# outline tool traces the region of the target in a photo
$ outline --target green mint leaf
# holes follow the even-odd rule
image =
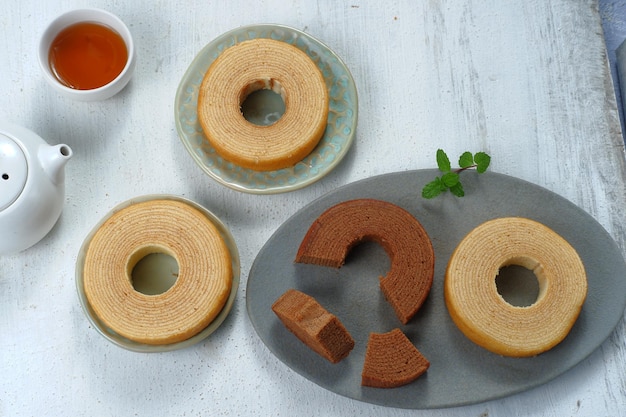
[[[446,188],[449,188],[459,184],[459,174],[454,172],[448,172],[443,175],[441,179]]]
[[[442,149],[438,149],[436,155],[436,159],[439,170],[443,172],[448,172],[451,170],[451,166],[450,161],[447,155]]]
[[[490,164],[491,157],[484,152],[478,152],[474,154],[465,151],[459,158],[459,164],[460,168],[452,171],[450,161],[447,155],[442,149],[438,149],[436,155],[437,164],[439,169],[444,174],[440,177],[437,177],[432,181],[424,186],[422,190],[422,197],[430,199],[435,197],[449,189],[456,197],[462,197],[466,194],[460,181],[460,173],[468,169],[475,168],[479,174],[485,172]]]
[[[443,184],[442,180],[438,177],[437,177],[432,181],[430,183],[426,184],[422,190],[422,197],[428,199],[434,198],[446,190],[447,187]]]
[[[484,173],[487,169],[490,163],[491,159],[489,155],[484,152],[478,152],[474,155],[474,159],[476,163],[476,169],[478,173]]]
[[[465,195],[463,187],[461,183],[459,182],[457,182],[454,186],[450,187],[450,191],[453,192],[451,193],[458,197],[462,197]]]
[[[460,156],[459,161],[459,166],[462,168],[466,168],[471,167],[474,163],[474,158],[471,152],[466,151]]]

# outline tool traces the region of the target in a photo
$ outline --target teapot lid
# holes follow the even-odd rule
[[[26,157],[20,146],[12,139],[4,134],[0,133],[0,212],[7,208],[16,201],[22,192],[25,186],[28,174],[28,166]]]

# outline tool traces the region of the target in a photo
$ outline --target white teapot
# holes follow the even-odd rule
[[[64,180],[64,166],[72,156],[72,149],[64,144],[51,146],[35,133],[23,127],[0,121],[0,255],[18,252],[28,248],[40,241],[55,225],[63,209],[65,191]]]

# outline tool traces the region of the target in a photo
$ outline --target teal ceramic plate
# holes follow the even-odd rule
[[[204,207],[190,200],[181,197],[170,195],[146,195],[131,199],[116,206],[91,230],[82,245],[77,258],[75,275],[77,291],[82,308],[91,324],[101,335],[111,342],[128,350],[146,353],[172,351],[188,347],[200,342],[205,339],[219,327],[227,317],[233,306],[240,282],[240,264],[239,253],[233,237],[225,225],[214,214]],[[83,271],[86,252],[92,238],[102,224],[116,212],[131,205],[155,199],[164,199],[180,201],[190,205],[201,211],[217,228],[222,236],[231,255],[233,276],[231,292],[224,306],[216,318],[204,329],[190,338],[180,342],[162,345],[152,345],[141,343],[125,338],[108,327],[105,323],[101,321],[88,302],[84,289],[83,278]],[[162,263],[159,267],[167,267],[168,265]]]
[[[439,174],[437,170],[419,170],[387,174],[358,181],[339,188],[306,206],[285,222],[266,243],[257,256],[248,275],[246,295],[247,311],[257,333],[271,352],[293,370],[328,390],[353,399],[398,408],[438,408],[459,406],[482,402],[521,392],[552,380],[578,364],[602,344],[622,319],[626,305],[626,266],[620,248],[597,221],[575,205],[551,191],[515,178],[490,172],[480,175],[467,175],[462,179],[466,195],[460,199],[448,193],[432,200],[421,199],[420,188]],[[475,227],[490,219],[504,216],[522,216],[541,222],[563,236],[579,253],[587,271],[588,295],[577,321],[565,340],[551,350],[532,358],[513,358],[496,355],[478,346],[465,337],[451,320],[444,302],[443,281],[448,260],[461,239]],[[406,326],[401,323],[379,290],[379,276],[386,274],[390,266],[387,253],[377,244],[360,244],[350,252],[346,264],[339,269],[294,263],[295,255],[309,226],[328,207],[353,198],[377,198],[402,206],[420,221],[432,240],[436,258],[434,282],[428,298],[415,317]],[[286,329],[271,310],[272,303],[289,288],[296,288],[316,298],[320,304],[338,317],[354,337],[356,344],[350,355],[338,364],[332,364],[308,348]],[[394,389],[361,387],[361,374],[369,332],[387,332],[397,327],[402,330],[431,363],[429,370],[414,382]]]
[[[238,28],[221,35],[203,48],[191,64],[180,82],[175,99],[175,117],[178,133],[182,142],[196,163],[210,176],[225,186],[244,192],[260,194],[268,194],[286,192],[302,188],[320,179],[334,168],[341,161],[348,151],[354,139],[357,121],[358,105],[357,91],[351,74],[341,59],[326,46],[306,33],[286,26],[263,24]],[[312,153],[292,167],[271,171],[256,171],[241,167],[221,158],[205,137],[197,117],[197,102],[199,88],[205,73],[213,61],[227,48],[243,41],[258,38],[269,38],[286,42],[294,45],[308,54],[322,72],[330,94],[329,113],[327,127],[324,135]]]

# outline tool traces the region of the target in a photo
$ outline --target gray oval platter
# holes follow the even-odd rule
[[[359,181],[339,188],[306,206],[285,222],[266,243],[255,259],[248,278],[246,295],[248,315],[256,331],[269,350],[288,366],[311,381],[337,394],[365,402],[394,407],[419,409],[458,406],[481,402],[521,392],[549,381],[575,366],[593,352],[611,333],[623,315],[626,304],[626,266],[620,250],[612,238],[596,220],[569,201],[550,191],[522,180],[490,172],[480,175],[468,172],[462,178],[466,196],[460,199],[448,193],[431,200],[420,197],[421,187],[437,175],[437,170],[418,170],[383,175]],[[486,220],[505,216],[522,216],[544,223],[565,238],[579,253],[587,270],[589,290],[581,315],[564,341],[551,350],[533,358],[509,358],[496,355],[472,343],[456,327],[449,317],[443,298],[443,279],[446,266],[453,249],[468,232]],[[392,202],[408,210],[422,223],[432,240],[436,257],[434,284],[427,300],[416,316],[406,325],[401,324],[379,291],[378,276],[386,274],[390,260],[379,245],[366,243],[354,248],[343,267],[338,269],[293,263],[297,249],[309,226],[327,208],[342,201],[356,198],[374,198]],[[272,303],[288,288],[296,288],[316,298],[320,304],[339,317],[355,339],[356,346],[349,356],[336,366],[321,358],[288,332],[271,310]],[[361,386],[361,371],[369,332],[385,332],[399,327],[431,363],[429,370],[413,383],[394,389],[376,389]]]

